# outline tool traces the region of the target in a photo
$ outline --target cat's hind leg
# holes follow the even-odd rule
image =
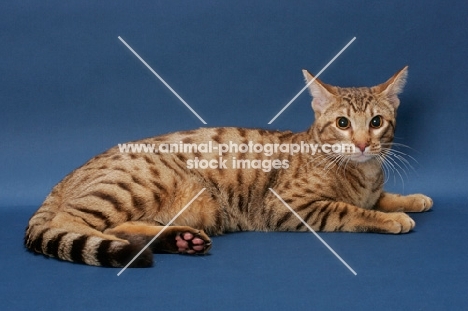
[[[404,196],[402,195],[384,192],[383,192],[378,201],[374,209],[385,212],[423,212],[427,211],[432,208],[433,203],[432,199],[422,194],[413,194]]]
[[[151,248],[153,252],[163,252],[189,254],[206,254],[211,247],[211,239],[202,230],[198,230],[188,226],[168,226],[168,227],[152,225],[144,222],[127,222],[110,229],[106,230],[105,233],[114,235],[119,238],[124,239],[129,239],[136,236],[144,239],[148,244],[156,235],[160,234],[156,240],[152,243]]]

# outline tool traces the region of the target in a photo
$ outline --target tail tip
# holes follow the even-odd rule
[[[153,254],[150,248],[145,249],[146,245],[144,242],[138,239],[127,238],[130,243],[125,247],[119,253],[115,254],[117,261],[125,265],[132,261],[129,267],[136,268],[145,268],[153,266]]]

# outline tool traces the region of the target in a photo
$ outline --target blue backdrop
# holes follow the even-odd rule
[[[34,306],[37,300],[52,308],[66,306],[69,292],[74,306],[107,306],[100,294],[123,307],[153,305],[225,308],[340,307],[383,308],[387,307],[428,308],[450,304],[458,308],[465,303],[459,287],[466,288],[467,252],[462,244],[467,235],[465,228],[466,218],[468,143],[464,120],[468,115],[466,99],[468,62],[468,29],[466,25],[467,1],[299,1],[174,1],[67,1],[49,1],[45,4],[34,1],[4,1],[0,6],[0,146],[0,211],[4,220],[2,248],[12,250],[1,256],[6,275],[0,293],[16,307]],[[235,234],[215,239],[212,256],[198,258],[163,256],[163,263],[152,270],[127,271],[126,281],[116,279],[114,270],[86,267],[46,260],[24,252],[20,243],[27,220],[57,182],[91,157],[119,143],[169,132],[205,126],[118,40],[121,36],[145,61],[173,87],[210,126],[240,126],[299,131],[307,129],[313,120],[309,94],[305,92],[269,126],[268,121],[303,87],[302,68],[317,74],[339,50],[355,36],[356,41],[319,77],[326,83],[343,86],[370,86],[383,82],[404,66],[409,64],[409,76],[399,110],[396,142],[412,147],[401,149],[416,159],[403,178],[391,175],[386,189],[403,193],[422,192],[435,198],[434,212],[414,216],[418,225],[416,232],[403,236],[324,234],[357,266],[358,276],[351,276],[312,236],[288,234]],[[40,299],[50,291],[61,295],[56,300]],[[313,263],[304,267],[302,257],[313,256]],[[280,247],[270,238],[289,246]],[[174,273],[181,267],[186,274]],[[305,248],[315,255],[303,254]],[[26,292],[31,299],[21,298]]]

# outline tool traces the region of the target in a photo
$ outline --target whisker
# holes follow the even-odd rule
[[[396,153],[395,150],[388,150],[386,151],[389,158],[395,158],[392,160],[396,161],[394,160],[396,159],[404,165],[407,170],[410,169],[414,172],[416,172],[416,171],[409,161],[403,156],[407,156],[414,160],[413,158],[403,153]]]
[[[415,159],[415,158],[408,154],[399,150],[383,147],[380,149],[384,150],[391,151],[398,154],[402,154],[401,155],[409,157],[409,158],[417,163],[419,162]]]
[[[404,172],[406,177],[408,177],[406,170],[400,165],[398,163],[394,158],[390,157],[388,157],[389,162],[390,161],[396,166]]]
[[[403,186],[404,188],[404,179],[401,173],[400,174],[400,169],[404,172],[406,177],[408,177],[406,171],[397,163],[395,159],[392,158],[392,156],[387,156],[383,158],[383,163],[388,166],[390,173],[390,171],[394,173],[394,182],[396,182],[395,177],[396,177],[395,173],[399,176]]]

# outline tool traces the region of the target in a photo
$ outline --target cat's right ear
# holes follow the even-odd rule
[[[332,86],[326,84],[322,82],[311,74],[306,70],[302,70],[306,83],[308,86],[310,93],[313,98],[312,103],[312,107],[315,113],[319,116],[323,113],[328,106],[332,100],[334,91]]]

